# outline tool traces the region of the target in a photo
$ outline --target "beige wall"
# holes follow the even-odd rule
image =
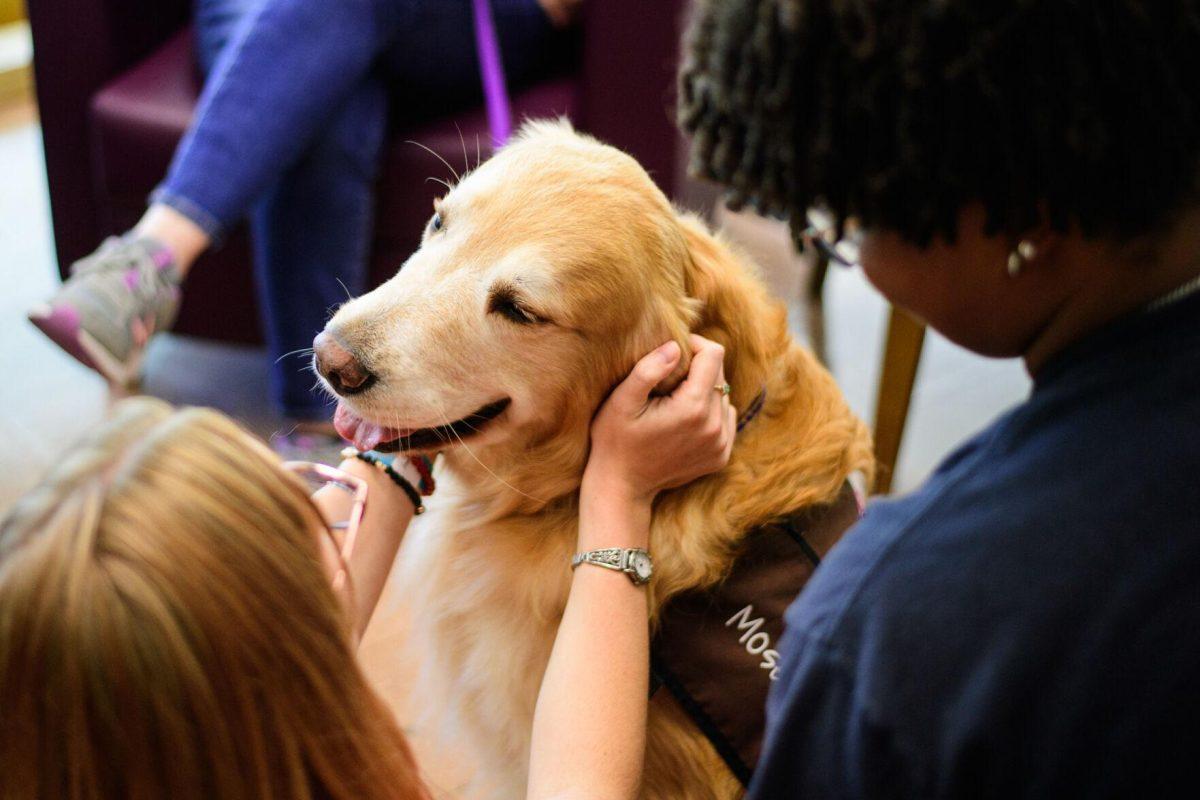
[[[0,0],[0,25],[20,20],[25,18],[25,9],[24,0]]]

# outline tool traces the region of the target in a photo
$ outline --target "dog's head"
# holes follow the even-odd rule
[[[679,216],[644,171],[630,156],[574,132],[566,123],[528,123],[514,141],[438,199],[419,248],[388,283],[342,306],[316,342],[316,369],[340,401],[334,423],[361,448],[401,450],[451,450],[464,442],[476,453],[503,451],[511,455],[541,447],[559,451],[559,462],[577,467],[586,451],[588,421],[602,400],[638,358],[670,337],[679,341],[685,354],[690,329],[720,340],[730,351],[754,336],[754,319],[739,319],[738,297],[759,291],[696,220]],[[726,363],[737,401],[737,366]],[[673,380],[687,370],[686,356]]]

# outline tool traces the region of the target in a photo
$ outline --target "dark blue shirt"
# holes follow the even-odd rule
[[[919,492],[899,500],[873,503],[862,520],[830,554],[787,614],[787,631],[781,643],[783,668],[768,702],[768,735],[751,790],[752,798],[1003,797],[1200,797],[1200,294],[1171,306],[1121,320],[1057,356],[1037,375],[1031,398],[951,455]]]

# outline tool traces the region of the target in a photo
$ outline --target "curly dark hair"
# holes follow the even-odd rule
[[[958,212],[971,201],[983,202],[989,232],[1019,236],[1045,219],[1058,231],[1077,224],[1086,236],[1125,240],[1166,227],[1178,211],[1197,200],[1200,183],[1200,0],[698,0],[684,43],[679,106],[680,125],[692,135],[691,172],[727,186],[730,203],[788,219],[795,236],[805,227],[805,210],[821,206],[834,216],[839,229],[849,216],[892,231],[921,246],[937,235],[955,239]]]

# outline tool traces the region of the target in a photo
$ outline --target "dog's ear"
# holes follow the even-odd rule
[[[691,358],[691,345],[685,328],[682,333],[672,333],[672,337],[679,345],[682,356],[679,363],[672,372],[655,386],[652,395],[659,396],[670,394],[685,378],[689,370]]]
[[[765,323],[764,315],[785,314],[780,305],[771,299],[762,284],[747,268],[748,262],[738,257],[726,243],[719,241],[696,216],[685,214],[678,217],[689,255],[685,269],[685,290],[696,306],[691,331],[724,346],[726,351],[725,364],[726,379],[734,388],[736,402],[747,402],[761,387],[756,383],[762,380],[766,348],[765,335],[776,327]]]
[[[680,348],[681,358],[673,371],[655,387],[653,395],[669,395],[684,379],[689,371],[692,354],[692,347],[689,337],[699,317],[700,303],[690,296],[682,296],[677,293],[667,307],[657,317],[667,320],[668,337],[676,341]]]

